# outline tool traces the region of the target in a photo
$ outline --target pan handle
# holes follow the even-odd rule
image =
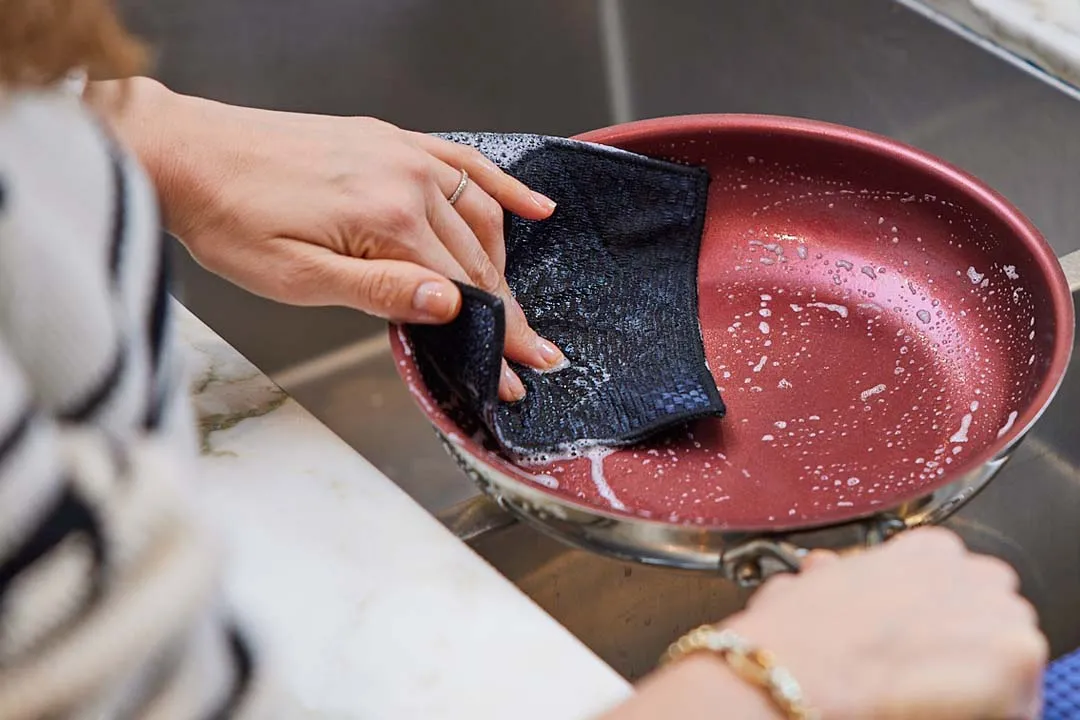
[[[799,535],[749,537],[733,543],[721,556],[721,571],[724,576],[745,588],[757,587],[775,574],[799,572],[804,558],[815,548],[827,549],[842,554],[858,553],[885,541],[907,528],[907,524],[899,518],[891,515],[884,515],[847,526],[849,542],[838,546],[834,543],[818,544],[813,542],[814,533]],[[835,532],[836,527],[827,532]]]
[[[1080,249],[1058,259],[1060,263],[1067,280],[1071,292],[1075,293],[1080,291]]]
[[[756,538],[739,544],[725,551],[721,558],[721,569],[724,576],[745,588],[752,588],[758,586],[774,575],[782,573],[797,573],[801,568],[802,560],[809,554],[809,550],[781,539],[765,538]]]

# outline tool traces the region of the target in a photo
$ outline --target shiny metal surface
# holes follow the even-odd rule
[[[642,676],[655,667],[657,660],[668,644],[683,633],[702,623],[718,620],[742,607],[750,593],[718,576],[651,567],[609,559],[585,551],[570,548],[522,523],[477,538],[469,545],[616,670],[631,680]]]
[[[677,569],[707,571],[752,588],[774,574],[798,570],[800,558],[811,549],[850,550],[879,543],[902,529],[943,522],[983,489],[1008,461],[1015,443],[983,465],[907,504],[853,521],[805,530],[779,533],[742,532],[650,521],[608,513],[585,505],[572,503],[525,483],[450,440],[445,440],[446,447],[464,472],[501,508],[547,534],[580,548],[622,560]],[[490,523],[491,513],[480,503],[469,508]],[[466,525],[468,532],[458,531],[463,539],[482,535],[482,531]]]
[[[1080,247],[1074,198],[1080,165],[1080,134],[1076,133],[1078,108],[1076,100],[901,5],[887,0],[814,0],[792,4],[783,0],[756,0],[752,3],[706,0],[681,1],[677,14],[654,0],[623,0],[632,80],[632,107],[635,118],[699,112],[748,112],[793,115],[831,121],[884,134],[930,152],[970,172],[1006,196],[1039,227],[1060,256]]]
[[[520,0],[333,0],[313,5],[295,0],[164,1],[121,0],[138,27],[160,44],[160,75],[179,89],[248,104],[329,112],[372,113],[413,127],[527,130],[565,134],[628,119],[688,112],[766,112],[830,120],[890,135],[954,162],[1002,192],[1037,224],[1059,255],[1080,248],[1080,103],[891,0],[680,0],[677,12],[660,0]],[[233,289],[185,262],[179,272],[193,309],[263,368],[276,371],[301,402],[433,512],[475,496],[476,490],[448,457],[398,380],[378,323],[345,311],[282,308]],[[1080,395],[1080,379],[1074,374],[997,480],[948,522],[975,548],[1004,557],[1018,568],[1057,653],[1080,646]],[[619,563],[562,546],[521,525],[485,536],[476,548],[624,673],[646,667],[678,633],[738,606],[739,592],[723,580]],[[516,23],[529,26],[534,42],[507,31]],[[447,56],[466,59],[467,71],[450,71]],[[336,356],[304,361],[345,345]]]

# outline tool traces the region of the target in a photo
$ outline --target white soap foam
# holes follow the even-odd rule
[[[824,309],[837,314],[844,318],[848,318],[848,308],[843,305],[818,302],[808,303],[806,307],[814,307]]]
[[[609,447],[596,446],[585,452],[585,456],[589,458],[591,465],[591,474],[592,480],[600,495],[606,500],[613,509],[622,510],[626,509],[625,505],[619,500],[607,482],[604,474],[603,461],[615,451]]]
[[[1018,416],[1018,411],[1012,411],[1009,415],[1005,425],[998,431],[997,436],[1000,438],[1010,431],[1014,424]]]
[[[972,423],[973,417],[970,413],[964,415],[961,421],[961,425],[959,429],[950,439],[951,442],[956,443],[964,443],[969,440],[968,433]]]
[[[885,384],[879,384],[860,393],[860,400],[865,403],[869,398],[886,391],[887,387]]]
[[[531,475],[530,477],[538,484],[551,489],[559,489],[559,481],[550,475]]]

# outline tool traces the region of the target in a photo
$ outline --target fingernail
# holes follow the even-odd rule
[[[416,291],[413,298],[413,309],[428,318],[434,320],[447,320],[454,314],[457,303],[457,298],[448,283],[436,282],[424,282]]]
[[[531,193],[533,201],[542,209],[547,212],[552,212],[556,207],[556,203],[546,196],[533,190]]]
[[[508,366],[504,364],[502,372],[504,382],[514,401],[522,400],[526,394],[526,390],[521,380]]]
[[[543,360],[548,371],[560,369],[566,365],[568,361],[562,352],[552,343],[542,338],[538,338],[536,346],[539,354]]]

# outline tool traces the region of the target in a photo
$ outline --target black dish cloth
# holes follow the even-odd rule
[[[543,136],[482,133],[442,136],[478,149],[513,176],[559,203],[548,220],[530,221],[506,214],[507,282],[534,330],[561,348],[571,363],[563,370],[543,374],[514,365],[529,394],[518,404],[501,403],[497,396],[505,328],[502,302],[474,288],[464,287],[461,316],[447,326],[409,326],[408,331],[424,380],[439,402],[455,402],[487,428],[504,451],[519,457],[565,454],[578,445],[624,446],[700,417],[724,415],[725,409],[705,360],[698,317],[697,267],[708,185],[707,172],[596,145]]]

